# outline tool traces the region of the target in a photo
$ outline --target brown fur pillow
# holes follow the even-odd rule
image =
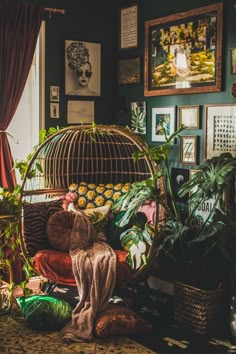
[[[60,211],[59,211],[49,217],[47,224],[47,231],[48,239],[53,248],[59,251],[60,251],[64,252],[69,251],[70,245],[70,236],[72,229],[75,217],[75,213],[69,211],[64,210]]]
[[[131,309],[121,305],[117,305],[109,304],[105,310],[98,315],[96,320],[95,327],[95,332],[98,337],[106,337],[116,335],[131,335],[136,334],[149,333],[152,329],[151,323],[149,323]]]

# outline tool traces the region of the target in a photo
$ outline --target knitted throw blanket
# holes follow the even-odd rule
[[[62,329],[61,334],[64,341],[90,341],[93,336],[94,327],[96,316],[99,312],[103,311],[107,305],[110,298],[112,296],[116,280],[117,257],[113,249],[106,243],[98,240],[93,225],[88,218],[82,212],[77,211],[71,236],[70,249],[70,254],[72,261],[72,266],[78,290],[79,297],[79,301],[73,312],[71,321]]]

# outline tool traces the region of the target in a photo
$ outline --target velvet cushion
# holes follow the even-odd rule
[[[34,266],[39,273],[43,276],[49,280],[62,284],[72,286],[76,286],[74,275],[72,269],[72,263],[71,258],[68,252],[62,252],[50,249],[52,250],[43,250],[38,252],[34,257]],[[128,264],[126,260],[127,252],[123,250],[115,250],[117,257],[117,275],[116,286],[126,286],[131,279],[134,272]]]
[[[105,337],[117,335],[134,335],[146,333],[151,332],[152,328],[151,324],[149,323],[131,309],[121,305],[108,305],[106,309],[98,315],[96,320],[95,327],[95,332],[97,336],[101,337]]]
[[[62,210],[50,216],[47,223],[47,231],[48,239],[53,248],[59,251],[66,252],[64,251],[69,251],[70,247],[70,236],[75,218],[76,214],[72,212],[64,210]]]

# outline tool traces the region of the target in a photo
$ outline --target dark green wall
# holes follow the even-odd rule
[[[147,134],[145,138],[151,143],[151,113],[153,107],[173,105],[200,105],[201,129],[186,133],[199,136],[199,163],[203,162],[204,128],[204,104],[220,103],[236,103],[230,92],[230,88],[236,77],[230,73],[230,48],[236,46],[235,28],[236,14],[233,0],[223,0],[224,5],[223,18],[222,92],[213,93],[191,94],[164,96],[144,97],[143,79],[140,85],[128,85],[118,86],[117,81],[118,59],[140,56],[141,60],[143,73],[144,47],[144,31],[145,21],[196,8],[216,3],[218,1],[194,0],[189,1],[183,0],[174,1],[152,0],[138,0],[138,19],[139,41],[139,48],[119,51],[118,47],[119,27],[119,9],[124,6],[129,6],[135,1],[123,0],[103,0],[99,1],[93,0],[82,1],[78,0],[38,0],[42,5],[52,7],[63,8],[67,11],[65,15],[55,15],[50,19],[46,19],[46,92],[45,96],[46,108],[46,127],[57,124],[64,127],[67,123],[67,99],[87,100],[92,99],[76,96],[65,96],[64,91],[64,47],[66,39],[72,39],[93,42],[98,42],[102,44],[102,86],[101,97],[91,97],[95,102],[95,123],[130,125],[130,102],[135,101],[147,101]],[[49,85],[60,85],[60,114],[61,118],[57,120],[49,118]],[[179,164],[179,143],[173,145],[172,166],[186,167]],[[121,114],[121,105],[126,107],[127,112]]]
[[[117,114],[117,121],[126,124],[130,124],[130,103],[133,101],[146,101],[147,105],[147,134],[146,139],[151,143],[151,112],[153,107],[173,105],[177,106],[182,105],[200,105],[201,111],[201,129],[187,132],[187,134],[199,135],[199,163],[203,162],[204,126],[204,104],[220,103],[236,103],[236,101],[231,95],[230,88],[236,77],[230,73],[230,48],[236,46],[235,28],[236,12],[233,8],[235,1],[225,0],[224,3],[223,26],[223,48],[222,65],[223,69],[222,76],[222,91],[215,93],[189,94],[165,96],[144,97],[144,88],[143,84],[130,86],[128,85],[119,87],[118,94],[123,102],[125,101],[129,113],[123,113]],[[139,56],[144,60],[144,41],[145,21],[196,8],[216,3],[218,1],[193,0],[188,2],[183,0],[173,1],[151,0],[143,0],[138,1],[139,17],[139,45],[138,49],[125,50],[120,53],[120,58],[126,57]],[[173,164],[182,167],[179,162],[179,144],[173,145]]]

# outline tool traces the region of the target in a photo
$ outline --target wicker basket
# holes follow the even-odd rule
[[[212,291],[207,291],[193,287],[189,285],[178,282],[174,282],[174,319],[176,323],[191,330],[193,332],[200,335],[211,335],[216,333],[222,323],[225,306],[225,293],[223,289],[219,289]]]

